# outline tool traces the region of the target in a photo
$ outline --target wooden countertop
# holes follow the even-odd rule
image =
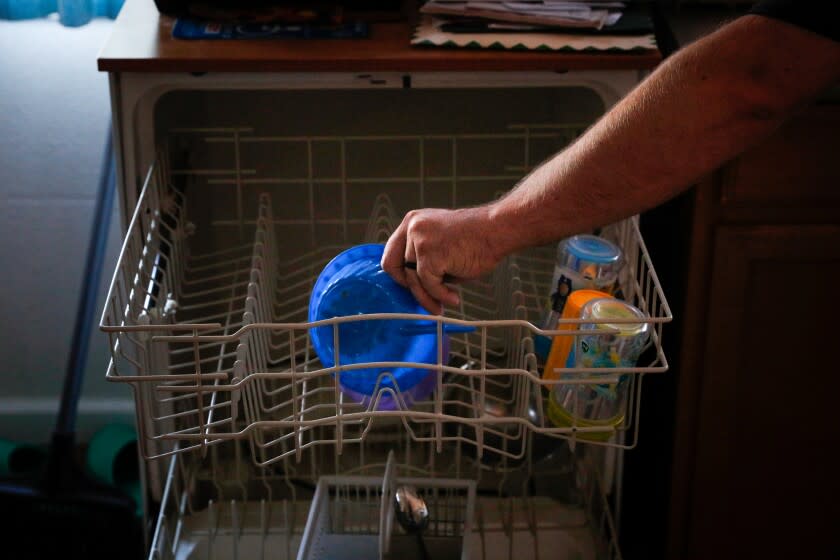
[[[545,71],[647,69],[655,67],[662,59],[658,50],[639,53],[559,53],[414,47],[409,44],[412,28],[408,23],[373,23],[369,39],[342,40],[178,40],[171,37],[173,19],[159,14],[152,0],[127,0],[98,59],[98,70],[112,72],[210,72],[333,71]]]

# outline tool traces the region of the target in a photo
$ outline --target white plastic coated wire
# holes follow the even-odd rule
[[[571,330],[544,330],[537,327],[545,310],[554,261],[554,248],[537,249],[507,258],[490,277],[461,287],[462,305],[434,318],[438,349],[442,349],[444,325],[471,326],[475,332],[450,335],[451,353],[431,364],[403,362],[398,355],[388,361],[323,367],[315,354],[309,333],[315,327],[332,326],[337,347],[341,345],[339,325],[350,321],[417,320],[430,317],[407,314],[355,315],[311,323],[305,321],[310,289],[325,263],[353,242],[346,238],[347,220],[341,237],[291,258],[281,257],[294,242],[277,231],[289,222],[273,213],[271,196],[244,189],[243,169],[237,168],[234,180],[210,176],[213,182],[233,181],[237,196],[233,220],[218,219],[206,227],[228,228],[235,223],[240,235],[227,235],[229,243],[199,254],[192,246],[206,234],[189,220],[188,195],[169,168],[168,154],[162,153],[146,180],[127,231],[100,325],[109,334],[112,357],[106,378],[130,384],[134,388],[141,452],[147,460],[192,450],[207,454],[209,448],[229,440],[247,440],[253,464],[262,468],[289,457],[300,459],[312,446],[330,446],[340,454],[345,446],[362,444],[373,432],[375,422],[394,422],[415,442],[432,444],[438,453],[451,444],[473,447],[479,458],[488,453],[517,460],[527,457],[529,435],[577,441],[591,433],[606,433],[593,444],[629,448],[637,444],[642,375],[668,369],[661,344],[663,327],[672,317],[634,217],[602,231],[622,248],[626,264],[620,280],[625,299],[643,311],[652,330],[647,361],[634,368],[562,368],[561,379],[544,379],[542,359],[535,353],[535,337],[576,336],[585,320],[562,320]],[[545,397],[554,385],[603,383],[606,375],[630,374],[629,397],[624,418],[619,426],[554,425],[546,418]],[[399,222],[391,196],[376,196],[361,241],[383,242]],[[412,401],[388,371],[408,366],[436,373],[436,387],[429,397]],[[341,389],[340,377],[373,367],[385,369],[369,400],[357,402]],[[481,176],[457,177],[455,153],[449,181],[453,200],[460,180],[479,181]],[[528,141],[540,132],[517,129],[505,134],[522,138],[528,163]],[[256,200],[254,217],[243,215],[251,195]],[[380,406],[387,396],[398,404],[393,411]],[[314,138],[284,139],[311,146]],[[353,182],[342,163],[343,186]],[[247,142],[239,130],[229,141]],[[421,183],[442,178],[420,177]]]
[[[309,449],[300,463],[289,457],[270,467],[255,467],[240,449],[242,442],[232,441],[212,448],[204,460],[197,454],[177,454],[169,459],[165,488],[150,550],[150,560],[205,558],[253,559],[338,558],[337,549],[360,558],[375,558],[380,550],[388,550],[392,557],[410,557],[414,539],[407,539],[390,511],[394,483],[382,485],[387,480],[410,484],[422,490],[430,510],[430,525],[424,534],[430,548],[450,550],[449,557],[495,560],[571,558],[621,560],[614,523],[598,472],[602,448],[588,447],[592,454],[570,453],[568,447],[560,457],[509,464],[506,458],[494,466],[460,454],[460,445],[436,453],[433,443],[419,443],[406,436],[394,441],[384,430],[385,442],[366,442],[358,448],[359,453],[328,457],[323,447]],[[540,486],[529,490],[532,481],[539,481]]]

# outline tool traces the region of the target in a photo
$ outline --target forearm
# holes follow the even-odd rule
[[[819,92],[837,78],[838,48],[833,42],[828,53],[812,52],[827,41],[788,25],[756,16],[739,20],[671,58],[572,145],[537,169],[507,196],[490,207],[492,217],[504,234],[504,253],[552,241],[621,219],[664,202],[777,127],[796,106]]]

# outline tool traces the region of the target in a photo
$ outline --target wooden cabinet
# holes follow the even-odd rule
[[[840,273],[840,106],[814,106],[696,188],[679,364],[668,557],[675,559],[749,557],[840,558],[836,527],[840,514],[840,486],[835,447],[840,441],[840,296],[837,289]]]

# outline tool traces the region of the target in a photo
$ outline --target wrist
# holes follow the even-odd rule
[[[491,227],[492,244],[499,260],[511,254],[524,249],[535,244],[535,240],[532,237],[533,231],[529,231],[523,213],[512,202],[508,196],[488,205],[486,209],[487,220]]]

